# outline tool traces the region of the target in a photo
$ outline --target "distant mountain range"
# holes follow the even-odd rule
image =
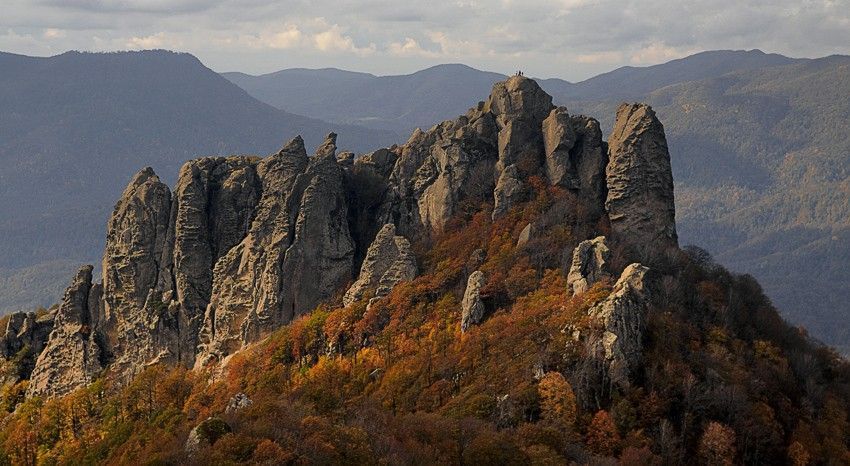
[[[395,133],[325,122],[281,111],[255,99],[208,68],[191,55],[159,51],[100,54],[70,52],[50,58],[36,58],[0,52],[0,252],[0,311],[50,304],[58,299],[68,275],[82,262],[98,262],[105,238],[106,220],[117,197],[140,166],[149,165],[172,179],[185,160],[204,155],[239,153],[269,154],[294,135],[301,133],[311,148],[322,141],[329,130],[339,131],[340,147],[361,150],[395,143]]]
[[[0,125],[0,195],[0,310],[55,302],[74,265],[91,259],[102,244],[110,204],[136,169],[145,163],[170,176],[184,160],[208,153],[268,153],[297,131],[313,146],[331,128],[340,134],[340,147],[363,151],[404,140],[414,127],[426,127],[465,112],[471,98],[486,99],[493,83],[505,76],[455,64],[437,66],[408,75],[382,76],[331,69],[290,69],[260,76],[223,72],[232,85],[188,55],[163,52],[104,54],[71,53],[43,59],[0,54],[0,103],[3,109]],[[847,352],[850,348],[850,306],[845,299],[850,281],[850,57],[796,59],[755,51],[710,51],[651,67],[624,67],[575,84],[555,78],[538,80],[543,88],[571,112],[610,117],[621,100],[645,101],[653,105],[665,126],[672,156],[681,243],[705,246],[723,265],[755,275],[789,320],[806,326],[815,336]],[[601,120],[604,133],[610,132],[611,120]],[[91,208],[75,209],[82,198]]]
[[[850,286],[850,57],[836,56],[817,59],[797,59],[755,51],[710,51],[650,67],[624,67],[575,84],[559,79],[538,80],[543,88],[572,112],[603,116],[602,127],[607,135],[616,106],[623,100],[645,101],[653,105],[665,126],[672,155],[681,242],[705,246],[720,262],[736,270],[755,275],[788,319],[809,329],[813,335],[847,352],[850,348],[850,305],[845,298]],[[455,96],[486,96],[492,83],[504,77],[461,65],[441,65],[409,75],[381,77],[332,69],[320,70],[291,69],[260,76],[229,73],[223,75],[254,96],[270,104],[326,120],[400,131],[427,126],[465,111],[466,101]]]

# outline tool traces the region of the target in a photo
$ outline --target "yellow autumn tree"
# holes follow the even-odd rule
[[[571,386],[561,373],[555,372],[547,372],[538,384],[538,390],[540,398],[541,414],[544,419],[562,426],[570,428],[574,426],[577,412],[575,395]]]

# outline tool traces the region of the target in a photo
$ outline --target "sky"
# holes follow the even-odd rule
[[[403,74],[441,63],[463,63],[481,69],[509,74],[521,68],[527,75],[579,80],[625,65],[642,66],[664,62],[706,50],[755,48],[796,57],[818,57],[833,54],[850,54],[850,0],[715,0],[686,2],[678,0],[460,0],[453,1],[325,0],[272,1],[268,0],[0,0],[0,51],[39,56],[55,55],[68,50],[97,51],[164,49],[193,53],[214,71],[239,71],[258,74],[294,67],[320,68],[331,67],[382,74]]]

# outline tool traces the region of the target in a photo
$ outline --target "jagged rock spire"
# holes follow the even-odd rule
[[[642,255],[648,252],[646,248],[656,251],[678,246],[676,230],[672,172],[664,129],[652,108],[644,104],[622,104],[618,110],[613,130],[609,139],[609,160],[606,170],[608,195],[605,205],[609,216],[613,236],[632,245]]]
[[[52,397],[64,395],[79,387],[91,382],[102,369],[100,348],[93,330],[94,321],[92,307],[97,308],[97,303],[100,299],[101,286],[92,284],[92,265],[87,265],[80,268],[65,292],[63,300],[56,314],[53,328],[46,346],[39,356],[31,376],[27,395]]]

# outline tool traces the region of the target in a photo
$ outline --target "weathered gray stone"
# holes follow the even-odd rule
[[[582,293],[586,291],[594,284],[605,278],[610,277],[608,263],[610,256],[610,251],[605,242],[605,237],[600,236],[590,240],[583,241],[574,249],[572,257],[572,261],[567,278],[567,286],[569,291],[574,295]]]
[[[312,309],[322,301],[330,297],[351,278],[354,244],[349,234],[343,172],[335,157],[335,136],[332,132],[319,148],[315,157],[308,161],[300,137],[292,141],[278,154],[263,161],[258,170],[263,183],[263,196],[249,234],[215,265],[213,290],[200,335],[200,347],[196,367],[216,361],[257,340],[279,326]]]
[[[501,173],[498,179],[494,192],[494,209],[492,215],[494,220],[502,216],[515,204],[525,199],[528,193],[528,189],[525,183],[521,180],[519,171],[515,165],[508,165]]]
[[[253,401],[244,393],[239,393],[235,394],[229,401],[225,409],[225,414],[231,414],[248,407],[252,405]]]
[[[608,193],[605,205],[610,219],[612,234],[616,240],[629,243],[641,252],[658,251],[677,246],[673,184],[669,153],[663,127],[650,107],[644,104],[624,104],[619,107],[609,143],[609,160],[606,171]]]
[[[89,301],[92,297],[99,299],[99,292],[92,290],[100,288],[92,285],[92,266],[88,265],[81,268],[66,291],[62,302],[56,313],[54,324],[45,348],[38,357],[30,378],[27,396],[44,396],[50,398],[63,395],[91,382],[102,369],[100,358],[101,351],[92,328],[91,316],[89,312]]]
[[[0,386],[10,383],[15,383],[23,379],[28,379],[35,365],[36,359],[46,345],[50,333],[53,327],[55,312],[50,312],[40,316],[33,312],[15,312],[8,315],[8,320],[3,333],[0,337],[0,367],[4,360],[8,363],[15,361],[17,367],[6,366],[4,371],[0,375]]]
[[[409,241],[404,237],[395,235],[395,226],[387,223],[379,232],[369,247],[361,267],[359,277],[346,292],[343,298],[344,305],[348,306],[362,298],[367,291],[374,290],[374,298],[379,298],[387,295],[395,285],[402,281],[408,281],[414,279],[417,273],[415,258],[411,250]]]
[[[461,331],[466,332],[471,326],[481,324],[485,315],[486,308],[481,296],[481,290],[486,282],[486,278],[483,272],[479,271],[475,271],[469,276],[466,288],[462,302],[462,312]]]
[[[626,387],[642,362],[643,342],[647,314],[650,302],[650,293],[646,279],[648,268],[636,263],[628,266],[621,275],[609,296],[590,310],[588,314],[602,326],[602,333],[600,338],[591,342],[592,352],[602,359],[608,379],[612,384]]]
[[[570,158],[570,154],[576,142],[576,135],[573,129],[570,117],[565,107],[558,107],[553,109],[547,118],[543,121],[542,126],[545,156],[545,173],[551,184],[574,189],[578,189],[578,181],[576,177],[575,169]]]
[[[150,168],[145,168],[133,178],[118,201],[108,222],[106,246],[103,258],[103,300],[89,300],[92,329],[100,334],[115,373],[125,377],[131,376],[146,364],[160,360],[171,363],[178,361],[178,327],[161,302],[161,294],[155,291],[159,278],[161,257],[166,249],[167,233],[171,203],[171,193]]]

